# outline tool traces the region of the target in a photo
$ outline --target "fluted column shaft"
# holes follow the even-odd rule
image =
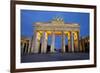
[[[71,32],[68,32],[68,37],[67,35],[68,39],[68,52],[71,52]]]
[[[65,35],[63,31],[62,34],[62,52],[65,53],[66,52],[65,43]]]
[[[38,32],[35,32],[34,34],[33,41],[32,48],[31,52],[35,53],[39,53],[39,45],[40,41],[38,39]]]
[[[55,34],[52,30],[52,38],[50,51],[52,54],[54,52],[55,44]]]
[[[74,35],[71,31],[71,51],[74,52],[74,36],[72,35]]]
[[[46,32],[43,32],[42,37],[42,44],[41,49],[41,53],[46,53],[47,51],[47,37]]]

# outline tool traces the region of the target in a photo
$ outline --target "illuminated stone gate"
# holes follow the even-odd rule
[[[39,53],[39,47],[40,48],[41,50],[40,54],[41,53],[47,53],[47,44],[49,34],[51,37],[52,35],[51,39],[50,52],[50,53],[54,53],[55,52],[54,47],[55,49],[55,39],[56,37],[54,36],[58,35],[61,35],[62,37],[61,36],[62,40],[62,47],[61,51],[64,53],[66,52],[65,49],[66,51],[65,44],[66,44],[65,39],[67,36],[68,40],[68,52],[79,52],[79,38],[80,28],[79,24],[73,23],[72,24],[68,23],[64,23],[63,19],[61,18],[54,18],[51,22],[47,23],[39,22],[35,23],[35,25],[33,25],[34,29],[34,33],[33,38],[32,45],[30,49],[31,51],[31,53]],[[41,45],[41,49],[40,47],[40,43]]]

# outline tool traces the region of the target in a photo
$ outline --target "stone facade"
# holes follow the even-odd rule
[[[77,52],[81,51],[80,44],[79,45],[80,40],[79,42],[80,29],[80,25],[75,23],[64,23],[63,19],[58,18],[60,19],[55,19],[48,23],[41,22],[37,22],[33,25],[34,29],[34,32],[33,39],[30,39],[32,40],[28,43],[31,43],[28,45],[30,45],[28,49],[28,52],[33,53],[47,53],[47,48],[48,50],[47,46],[48,44],[47,40],[48,42],[48,36],[52,36],[51,38],[50,53],[55,53],[55,41],[56,35],[61,35],[62,39],[62,48],[61,52],[64,53],[66,52],[66,46],[65,48],[66,44],[65,39],[67,36],[68,40],[68,52]]]

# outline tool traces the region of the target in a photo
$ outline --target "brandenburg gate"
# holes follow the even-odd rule
[[[51,22],[45,23],[41,22],[37,22],[33,25],[34,29],[34,33],[32,43],[31,52],[34,53],[39,53],[39,47],[40,48],[41,50],[40,54],[41,53],[46,53],[47,51],[48,37],[50,34],[51,38],[50,53],[54,53],[55,52],[54,48],[55,50],[55,41],[56,35],[61,35],[62,42],[60,43],[62,43],[61,46],[62,44],[61,52],[64,53],[66,52],[66,48],[65,46],[66,44],[65,39],[67,36],[68,40],[68,52],[79,52],[79,38],[80,28],[79,24],[73,23],[64,23],[64,20],[63,19],[58,17],[59,18],[54,18]],[[41,45],[41,49],[40,47],[40,43]]]

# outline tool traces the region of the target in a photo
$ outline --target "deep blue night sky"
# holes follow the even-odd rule
[[[27,10],[21,10],[21,34],[22,36],[33,37],[31,36],[35,33],[33,33],[34,29],[32,25],[34,25],[35,22],[50,22],[53,18],[57,16],[62,17],[65,23],[76,23],[80,24],[80,37],[83,36],[88,36],[89,34],[89,13],[85,13],[73,12],[63,12],[49,11],[41,11]],[[59,36],[57,36],[56,39],[55,47],[57,48],[61,48],[61,37]],[[50,42],[51,38],[49,38],[48,44],[50,44]]]

